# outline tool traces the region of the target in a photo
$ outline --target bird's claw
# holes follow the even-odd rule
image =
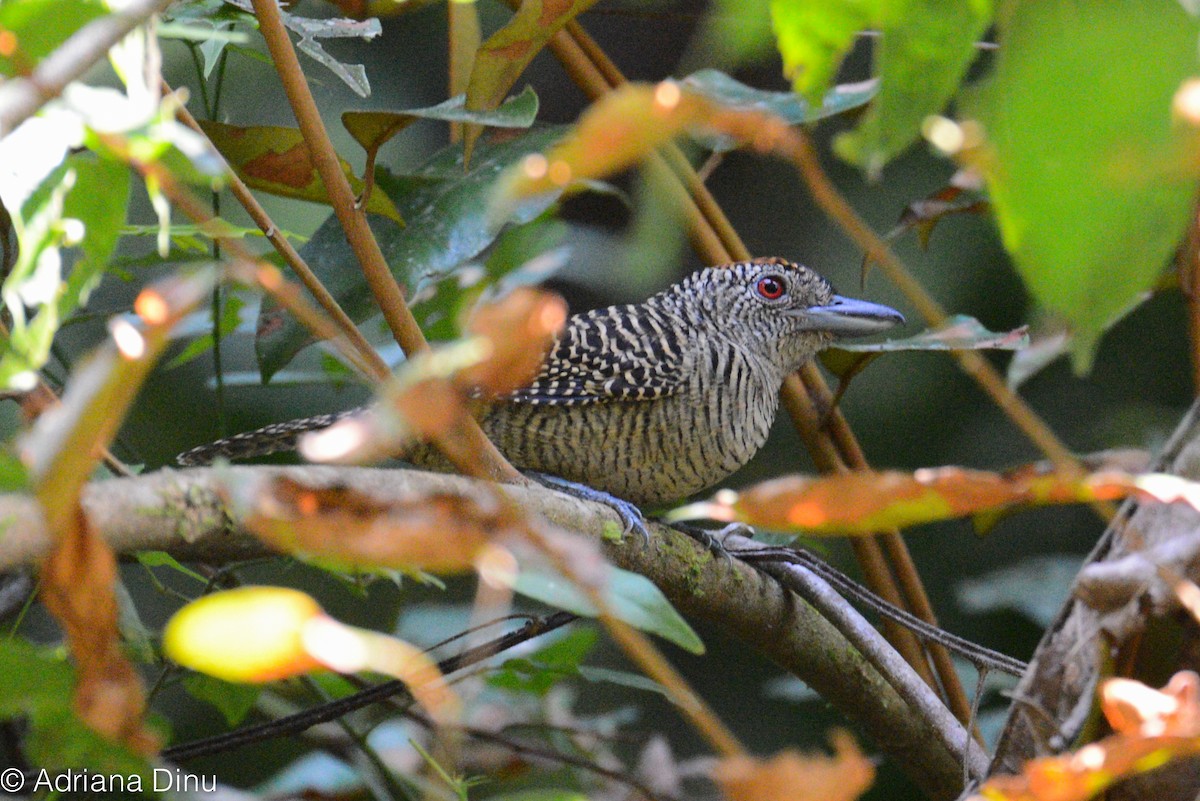
[[[739,534],[745,536],[752,536],[754,529],[742,523],[731,523],[715,531],[692,525],[676,523],[673,527],[694,540],[711,553],[714,557],[729,561],[733,561],[733,555],[728,549],[725,543],[726,538],[733,534]]]
[[[651,537],[642,513],[634,504],[592,487],[555,476],[533,471],[525,471],[526,475],[543,485],[579,499],[603,504],[614,510],[622,521],[622,537],[634,532],[640,536],[645,546],[650,546]]]

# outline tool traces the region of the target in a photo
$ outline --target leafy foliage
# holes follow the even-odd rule
[[[531,153],[538,152],[562,136],[562,129],[545,125],[512,140],[479,146],[468,170],[460,147],[452,145],[442,150],[412,175],[379,174],[378,185],[393,201],[409,223],[404,228],[382,218],[371,219],[372,229],[398,282],[412,293],[420,290],[424,283],[439,280],[484,251],[502,232],[506,223],[521,224],[534,220],[556,200],[553,194],[519,207],[508,221],[494,221],[489,216],[490,191],[504,169]],[[375,313],[373,297],[355,261],[335,217],[331,216],[316,232],[300,253],[351,318],[359,323]],[[264,380],[282,368],[313,339],[301,324],[270,301],[260,311],[256,348]]]
[[[1196,72],[1200,21],[1172,0],[1089,3],[1087,13],[1077,17],[1070,2],[1019,2],[1001,22],[1000,49],[992,76],[965,97],[964,115],[981,126],[981,140],[962,155],[984,174],[1004,241],[1034,298],[1042,305],[1065,316],[1076,333],[1072,353],[1077,369],[1088,369],[1101,333],[1153,286],[1183,234],[1195,196],[1197,127],[1173,120],[1172,99],[1184,79]]]

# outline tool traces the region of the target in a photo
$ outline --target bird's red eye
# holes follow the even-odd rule
[[[781,278],[774,276],[765,276],[757,282],[756,289],[760,296],[769,300],[776,300],[783,296],[785,289],[785,285]]]

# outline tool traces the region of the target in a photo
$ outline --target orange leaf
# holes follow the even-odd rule
[[[78,681],[74,699],[75,711],[89,727],[110,739],[127,745],[137,752],[147,754],[158,749],[157,738],[142,726],[145,701],[139,676],[121,650],[114,586],[116,581],[116,561],[110,549],[92,530],[82,509],[76,503],[74,519],[66,531],[58,531],[59,540],[42,566],[40,598],[65,630],[77,668]]]
[[[577,15],[593,5],[598,0],[523,0],[517,12],[508,23],[489,37],[478,50],[475,56],[466,91],[466,108],[474,111],[489,110],[498,107],[525,68],[556,33]],[[465,145],[467,162],[469,161],[473,146],[482,130],[481,126],[469,125]]]
[[[604,177],[633,165],[688,128],[707,121],[715,107],[707,99],[682,91],[674,81],[665,81],[656,85],[628,84],[608,93],[588,109],[567,139],[544,156],[536,155],[526,157],[501,190],[500,200],[520,198],[560,189],[575,181]]]
[[[382,390],[380,402],[366,412],[304,437],[300,445],[301,454],[312,461],[344,463],[370,462],[408,451],[417,441],[434,441],[444,450],[458,447],[470,401],[502,395],[528,383],[537,373],[566,317],[565,302],[553,294],[531,289],[517,289],[496,302],[478,307],[468,323],[468,329],[477,336],[413,358]]]
[[[752,486],[739,492],[723,490],[712,501],[683,507],[671,516],[676,520],[700,516],[783,530],[801,530],[813,533],[865,534],[970,515],[993,514],[1021,506],[1078,503],[1135,496],[1144,500],[1186,503],[1200,510],[1200,484],[1179,477],[1155,473],[1138,475],[1115,470],[1101,471],[1076,479],[1027,467],[1003,474],[953,467],[919,469],[911,473],[895,471],[862,471],[819,478],[786,476]]]
[[[1162,692],[1153,690],[1138,682],[1125,679],[1108,680],[1102,690],[1101,702],[1106,715],[1118,733],[1069,754],[1032,760],[1025,765],[1020,775],[992,777],[980,789],[980,796],[995,801],[1086,801],[1121,778],[1152,770],[1172,760],[1200,754],[1200,707],[1197,702],[1200,677],[1189,671],[1176,674]]]
[[[833,757],[804,755],[794,750],[784,751],[767,760],[745,757],[735,757],[724,760],[717,765],[714,778],[729,801],[854,801],[873,784],[875,770],[871,761],[865,758],[849,733],[835,730],[831,738],[835,753]]]
[[[282,551],[306,555],[345,566],[417,569],[439,572],[460,572],[470,570],[493,537],[507,528],[508,520],[500,509],[486,508],[468,497],[443,493],[419,496],[400,502],[383,502],[348,488],[308,486],[292,479],[279,477],[266,483],[257,494],[245,523],[261,540]]]
[[[1139,733],[1146,737],[1161,736],[1200,737],[1200,677],[1194,671],[1182,671],[1175,674],[1161,692],[1136,681],[1122,678],[1109,679],[1101,688],[1101,704],[1104,712],[1114,730],[1120,733]]]
[[[566,322],[567,306],[561,297],[547,292],[526,288],[518,288],[494,303],[480,305],[472,313],[465,327],[470,333],[487,338],[491,343],[491,354],[486,360],[462,371],[456,383],[471,390],[479,389],[490,395],[502,395],[527,385],[538,373],[555,338]]]
[[[256,189],[280,196],[328,204],[329,197],[312,161],[307,145],[298,129],[279,126],[237,126],[201,120],[201,127],[217,149],[246,184]],[[403,224],[400,214],[391,200],[381,189],[373,186],[365,205],[367,211],[383,215]],[[339,163],[355,194],[363,193],[364,185],[353,173],[348,163],[339,158]]]

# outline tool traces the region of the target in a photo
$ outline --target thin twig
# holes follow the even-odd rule
[[[354,347],[331,320],[310,304],[295,285],[285,280],[276,267],[259,260],[237,239],[223,235],[221,226],[216,225],[213,217],[192,192],[178,184],[173,175],[158,162],[148,163],[128,157],[128,162],[144,176],[153,176],[164,195],[189,218],[199,225],[207,227],[209,235],[221,243],[224,250],[230,254],[231,260],[227,265],[231,275],[249,284],[259,286],[270,294],[318,338],[327,340],[342,353],[349,363],[366,376],[373,376],[373,371],[358,349]],[[116,148],[121,144],[112,136],[107,141]]]
[[[375,380],[385,380],[391,373],[387,365],[296,250],[282,231],[278,228],[247,186],[231,168],[228,173],[228,188],[271,244],[297,276],[341,332],[360,354]],[[181,102],[175,112],[179,121],[199,134],[205,136],[203,130]],[[164,94],[173,93],[171,87],[164,81],[162,85]]]
[[[406,685],[396,680],[381,683],[353,694],[292,715],[262,724],[247,726],[231,732],[167,748],[160,754],[163,759],[181,762],[215,753],[219,753],[266,740],[297,734],[313,726],[331,721],[388,698],[407,693]],[[438,662],[439,673],[446,675],[476,664],[506,650],[574,621],[576,617],[568,612],[556,612],[543,619],[529,623],[517,630]]]
[[[922,681],[865,619],[861,616],[817,574],[797,565],[777,563],[761,565],[761,569],[773,576],[820,610],[856,648],[889,682],[899,695],[914,709],[919,709],[923,718],[931,723],[944,748],[960,757],[972,777],[985,776],[988,760],[981,748],[968,736],[963,726],[943,704],[930,687]],[[754,541],[734,535],[727,540],[734,547],[751,549],[755,547]]]
[[[496,744],[516,754],[541,759],[579,768],[631,788],[650,801],[664,801],[663,796],[653,791],[646,785],[626,772],[605,767],[592,760],[555,750],[521,742],[492,731],[475,726],[459,725],[452,727],[475,739]],[[433,721],[409,707],[401,714],[429,729],[435,727]]]
[[[864,252],[869,262],[876,263],[912,304],[928,325],[935,327],[945,324],[948,314],[913,276],[891,249],[852,208],[826,174],[808,134],[798,128],[788,130],[788,135],[781,138],[779,151],[796,165],[818,204]],[[1054,464],[1057,469],[1069,476],[1082,475],[1082,469],[1075,458],[1039,416],[1018,396],[1010,390],[996,371],[976,350],[952,350],[951,354],[998,406]]]
[[[781,562],[798,565],[815,573],[834,587],[845,597],[857,602],[911,630],[923,639],[938,642],[970,662],[979,671],[994,669],[1016,677],[1022,676],[1028,668],[1027,664],[1005,654],[989,649],[939,628],[931,626],[919,618],[894,605],[884,601],[847,576],[804,549],[785,547],[755,547],[742,550],[730,550],[731,555],[748,563]]]

